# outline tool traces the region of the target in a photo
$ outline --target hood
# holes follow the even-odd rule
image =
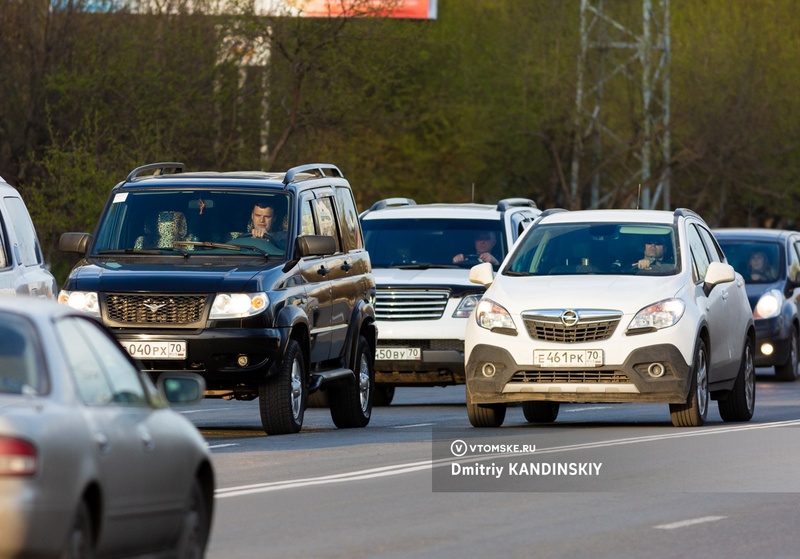
[[[261,258],[234,261],[230,259],[213,259],[191,257],[187,259],[175,259],[165,260],[139,259],[109,260],[95,259],[84,261],[73,269],[65,285],[66,290],[97,291],[107,292],[118,291],[163,291],[192,293],[225,291],[230,292],[246,291],[246,286],[257,274],[284,266],[284,262],[268,262]]]
[[[409,286],[451,286],[472,287],[477,291],[483,290],[480,286],[469,281],[469,269],[457,268],[400,269],[396,268],[373,268],[373,274],[378,288]]]
[[[656,302],[679,295],[684,286],[683,275],[661,277],[647,276],[626,276],[583,275],[579,276],[557,276],[519,277],[497,276],[495,281],[484,296],[502,305],[513,315],[528,310],[553,309],[601,309],[618,310],[626,314],[632,314]]]

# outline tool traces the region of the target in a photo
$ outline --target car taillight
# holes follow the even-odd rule
[[[37,460],[37,451],[35,446],[31,443],[22,439],[4,436],[0,436],[0,475],[17,476],[28,476],[36,474]]]

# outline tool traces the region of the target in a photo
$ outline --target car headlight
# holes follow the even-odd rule
[[[210,314],[210,319],[220,320],[224,319],[243,318],[253,316],[262,312],[267,308],[269,301],[268,296],[262,292],[257,293],[218,293],[214,300]]]
[[[512,318],[506,309],[493,301],[485,298],[481,299],[476,308],[475,315],[477,323],[480,327],[494,331],[500,330],[501,331],[506,330],[516,335],[516,328]]]
[[[82,311],[99,318],[101,315],[99,305],[99,301],[97,292],[67,291],[61,290],[58,295],[58,303],[66,305],[72,308]]]
[[[467,318],[478,303],[482,295],[480,294],[474,294],[464,297],[453,314],[453,318]]]
[[[782,294],[777,290],[769,290],[760,297],[754,309],[754,318],[761,319],[773,318],[779,315],[782,304],[783,298]]]
[[[640,310],[632,320],[628,327],[628,332],[639,330],[651,331],[669,327],[675,325],[683,315],[685,310],[685,303],[679,299],[668,299],[654,304]]]

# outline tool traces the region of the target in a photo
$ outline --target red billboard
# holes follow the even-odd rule
[[[285,2],[298,11],[298,15],[309,17],[328,17],[362,15],[368,15],[378,17],[383,17],[417,19],[437,19],[437,0],[300,0],[289,0]]]

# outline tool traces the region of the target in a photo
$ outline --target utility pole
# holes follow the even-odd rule
[[[614,2],[614,16],[607,11],[604,0],[581,0],[580,21],[580,48],[577,80],[575,130],[570,188],[570,207],[578,209],[585,204],[594,209],[627,200],[636,200],[630,205],[645,209],[670,208],[670,87],[669,76],[670,52],[669,0],[642,0],[641,33],[634,32],[635,15],[631,14],[632,2]],[[583,194],[585,185],[589,186],[588,201]],[[587,168],[581,178],[581,165]]]

